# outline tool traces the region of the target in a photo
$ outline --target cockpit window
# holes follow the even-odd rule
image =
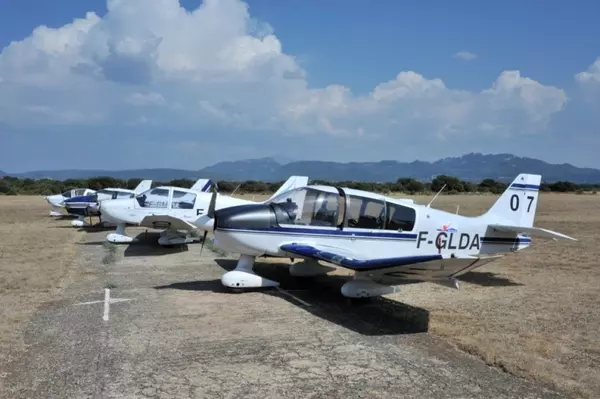
[[[196,194],[178,190],[174,190],[171,204],[171,208],[178,209],[193,209],[196,198]]]
[[[71,190],[70,190],[63,192],[61,195],[66,198],[71,198]]]
[[[416,212],[413,208],[400,205],[396,204],[388,203],[388,220],[386,226],[386,230],[412,231],[414,227],[416,220]]]
[[[74,192],[74,196],[81,196],[85,195],[85,193],[86,189],[75,189]]]
[[[337,226],[337,217],[339,209],[340,196],[337,192],[331,193],[315,189],[307,188],[304,187],[283,193],[275,198],[268,202],[274,206],[277,216],[277,220],[279,224],[288,224],[333,227]]]
[[[154,188],[147,191],[137,196],[136,198],[138,202],[141,207],[150,208],[167,208],[168,202],[169,190],[162,188]]]
[[[347,213],[348,227],[370,229],[383,229],[386,216],[385,201],[371,198],[361,197],[353,195],[347,195],[348,206]]]

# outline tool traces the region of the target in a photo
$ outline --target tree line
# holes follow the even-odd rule
[[[478,183],[464,181],[452,176],[439,175],[430,182],[424,182],[410,178],[400,178],[393,182],[328,181],[320,180],[311,180],[310,184],[332,185],[381,193],[399,192],[411,194],[428,194],[439,191],[445,184],[442,194],[479,193],[486,193],[501,194],[506,188],[508,184],[492,179],[484,179]],[[62,181],[50,179],[21,179],[14,177],[6,176],[0,179],[0,195],[48,195],[57,194],[75,188],[90,188],[96,190],[112,187],[134,189],[142,179],[130,179],[126,180],[109,177],[97,177],[86,179],[69,179]],[[250,180],[241,182],[231,181],[217,181],[219,192],[243,194],[274,193],[284,182],[267,182]],[[576,193],[590,192],[595,193],[600,188],[600,184],[580,184],[564,181],[549,183],[542,183],[539,190],[547,192]],[[152,186],[172,186],[190,188],[196,181],[187,179],[176,179],[163,182],[153,181]]]

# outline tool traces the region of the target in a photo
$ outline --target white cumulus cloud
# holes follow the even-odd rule
[[[285,53],[281,42],[269,24],[251,18],[247,4],[239,0],[206,0],[191,13],[180,6],[178,0],[107,0],[108,13],[102,18],[91,12],[58,29],[39,26],[29,37],[10,43],[0,54],[0,122],[20,129],[51,124],[71,125],[78,129],[90,125],[110,127],[109,131],[134,125],[168,128],[173,133],[164,139],[171,139],[180,131],[201,133],[217,127],[241,131],[246,139],[259,136],[265,131],[291,135],[323,134],[338,137],[376,137],[418,134],[422,137],[442,138],[479,133],[515,134],[542,130],[553,115],[562,110],[568,100],[563,90],[540,83],[515,71],[504,71],[484,90],[476,92],[449,88],[438,78],[425,76],[413,71],[401,71],[391,80],[380,83],[367,95],[355,95],[349,87],[335,84],[319,88],[309,88],[306,73],[293,56]],[[581,79],[597,78],[598,69],[590,69]],[[472,60],[476,55],[461,51],[456,57]]]
[[[589,67],[587,71],[581,72],[575,75],[576,80],[581,83],[600,84],[600,57],[598,57],[593,64]]]
[[[455,59],[456,58],[467,61],[470,61],[475,59],[478,58],[477,54],[467,51],[460,51],[454,54]]]

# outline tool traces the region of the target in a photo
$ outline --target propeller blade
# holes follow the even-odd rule
[[[205,231],[203,235],[201,247],[200,252],[201,255],[205,242],[208,232],[209,231]]]
[[[214,218],[214,214],[216,206],[217,193],[217,189],[215,185],[211,188],[212,190],[212,194],[208,209],[206,215],[211,218]]]

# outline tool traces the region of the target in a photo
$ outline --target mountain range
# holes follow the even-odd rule
[[[168,169],[96,170],[71,169],[67,170],[44,170],[19,173],[4,173],[10,176],[35,179],[48,178],[63,180],[70,178],[86,178],[102,176],[109,176],[120,179],[145,178],[163,182],[175,179],[196,179],[201,177],[232,181],[258,180],[267,182],[282,181],[293,175],[306,175],[312,180],[390,182],[402,177],[428,181],[440,174],[454,176],[466,181],[479,181],[488,178],[510,183],[519,173],[528,173],[541,174],[544,182],[567,181],[578,183],[600,183],[600,169],[581,168],[568,164],[552,164],[536,159],[505,154],[491,154],[471,153],[458,157],[445,158],[432,162],[419,161],[403,162],[388,160],[376,162],[351,162],[347,163],[324,161],[299,161],[279,162],[272,158],[265,158],[222,162],[197,170]]]

